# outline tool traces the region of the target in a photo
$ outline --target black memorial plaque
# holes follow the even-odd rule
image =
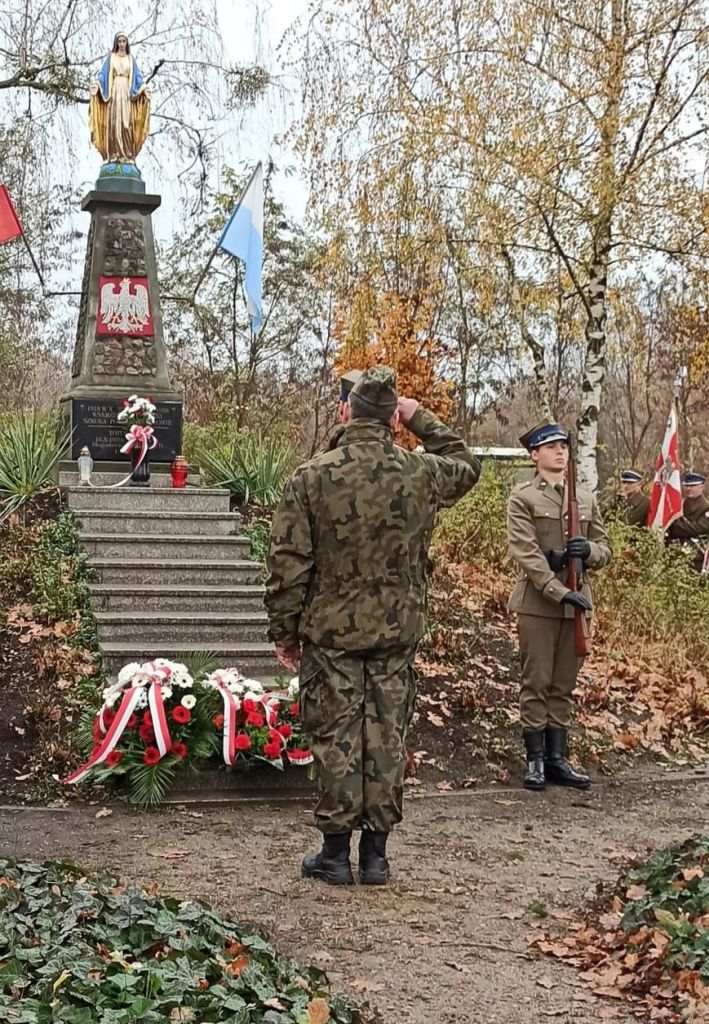
[[[77,460],[82,446],[87,445],[95,462],[106,461],[121,461],[129,459],[131,455],[121,454],[120,449],[125,442],[125,436],[130,428],[117,423],[117,416],[123,407],[123,401],[119,399],[99,398],[72,398],[72,423],[73,429],[72,458]],[[177,454],[181,454],[182,406],[180,402],[158,402],[156,404],[156,421],[153,428],[158,441],[157,447],[151,450],[149,456],[151,463],[171,463]]]

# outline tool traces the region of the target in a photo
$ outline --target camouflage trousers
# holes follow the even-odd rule
[[[406,737],[413,712],[416,688],[414,664],[415,646],[356,652],[317,647],[306,643],[303,648],[300,669],[300,702],[303,727],[309,736],[318,773],[319,797],[315,811],[315,824],[324,833],[340,833],[358,828],[387,832],[402,819]]]

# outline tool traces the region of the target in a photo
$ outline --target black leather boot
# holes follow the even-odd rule
[[[527,769],[524,776],[523,782],[524,788],[535,790],[543,790],[545,786],[544,734],[543,730],[524,730],[523,736],[527,757]]]
[[[361,835],[359,847],[359,875],[361,884],[376,885],[384,885],[388,882],[390,874],[389,863],[386,857],[386,844],[388,836],[387,832],[370,831],[363,829]]]
[[[324,834],[322,850],[316,854],[307,854],[302,861],[301,873],[302,877],[324,881],[331,885],[344,885],[355,884],[350,863],[350,846],[351,832],[332,834]]]
[[[587,775],[576,772],[566,758],[567,744],[567,729],[548,726],[545,731],[545,764],[546,778],[550,783],[582,789],[588,788],[590,784],[590,779]]]

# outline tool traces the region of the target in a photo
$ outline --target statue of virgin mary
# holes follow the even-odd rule
[[[106,58],[96,80],[92,85],[89,109],[89,120],[92,142],[99,151],[106,162],[133,164],[148,134],[149,127],[150,105],[149,93],[134,59],[130,54],[130,46],[127,36],[122,32],[115,36],[112,51]]]

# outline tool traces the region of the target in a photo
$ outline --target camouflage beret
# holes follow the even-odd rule
[[[396,384],[396,377],[393,370],[384,366],[376,366],[363,373],[352,389],[350,393],[371,408],[381,412],[389,412],[392,416],[397,409],[398,399]]]

